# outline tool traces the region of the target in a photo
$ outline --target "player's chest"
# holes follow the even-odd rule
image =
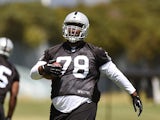
[[[9,90],[11,85],[12,79],[12,74],[13,74],[12,70],[8,67],[4,65],[0,65],[0,88],[4,89]]]
[[[83,50],[79,50],[79,51],[73,53],[69,53],[65,51],[61,52],[58,52],[55,54],[53,59],[57,59],[55,60],[60,63],[63,67],[63,72],[66,73],[71,72],[78,78],[85,78],[86,76],[89,72],[90,71],[94,68],[95,70],[96,66],[96,60],[92,52],[90,51]]]
[[[96,58],[95,58],[93,53],[92,52],[92,51],[85,49],[80,49],[79,51],[75,52],[68,52],[64,50],[58,51],[58,52],[54,54],[53,59],[56,59],[57,62],[60,62],[64,64],[65,61],[67,64],[71,63],[69,64],[89,64],[95,62]]]

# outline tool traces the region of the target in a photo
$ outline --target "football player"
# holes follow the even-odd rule
[[[63,31],[63,36],[66,40],[65,42],[54,46],[46,50],[43,55],[39,60],[32,68],[30,72],[31,79],[37,79],[46,78],[52,80],[52,85],[51,96],[52,102],[50,110],[50,120],[95,120],[97,108],[97,104],[100,98],[100,93],[98,89],[97,84],[99,80],[100,74],[101,73],[105,74],[107,78],[109,78],[113,81],[121,88],[130,94],[133,100],[133,103],[135,110],[139,109],[138,117],[142,111],[142,102],[137,94],[136,90],[130,82],[122,73],[116,66],[112,61],[107,52],[103,49],[86,42],[83,40],[86,38],[89,25],[89,21],[86,15],[80,12],[73,12],[68,14],[65,19],[62,27]]]
[[[13,49],[13,45],[12,41],[8,38],[4,37],[1,37],[0,40],[0,120],[11,120],[14,111],[16,106],[18,92],[19,90],[19,74],[15,67],[8,59]],[[5,118],[4,104],[6,95],[8,92],[10,93],[8,109],[8,113],[7,114]]]

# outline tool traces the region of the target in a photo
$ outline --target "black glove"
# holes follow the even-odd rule
[[[138,118],[141,114],[143,109],[143,106],[139,96],[132,96],[132,99],[135,112],[137,112],[137,107],[139,109]]]
[[[61,73],[62,69],[62,66],[58,63],[55,62],[55,60],[52,60],[50,61],[46,64],[42,66],[43,70],[43,74],[48,75],[59,76],[63,73]],[[56,63],[56,64],[55,65],[55,63]]]

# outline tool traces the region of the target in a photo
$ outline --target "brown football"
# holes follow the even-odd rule
[[[46,75],[42,75],[47,79],[49,79],[53,80],[58,76],[47,74]],[[51,63],[54,65],[52,66],[62,67],[60,63],[56,62]]]
[[[52,63],[54,66],[61,67],[62,67],[60,63],[58,62],[54,62]]]

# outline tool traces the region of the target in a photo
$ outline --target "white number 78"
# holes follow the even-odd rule
[[[89,61],[88,57],[83,55],[78,55],[80,56],[76,56],[73,60],[73,65],[74,63],[73,67],[74,65],[74,70],[72,71],[74,76],[77,78],[85,78],[87,75],[89,71]],[[62,57],[57,57],[57,62],[65,61],[64,66],[63,64],[62,74],[64,74],[68,68],[72,61],[72,60],[71,56],[60,56]],[[83,61],[84,62],[80,64],[81,59]],[[78,72],[81,70],[83,72]]]

